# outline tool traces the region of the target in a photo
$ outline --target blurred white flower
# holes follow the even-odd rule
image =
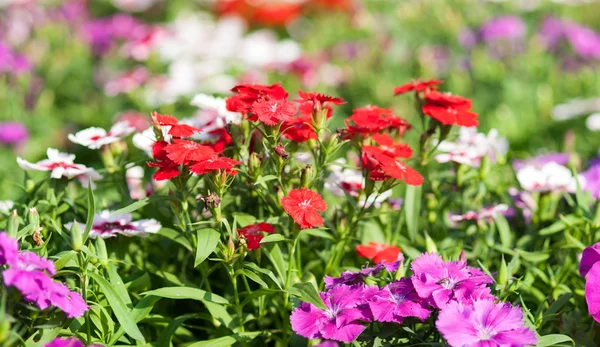
[[[9,214],[13,208],[14,206],[14,202],[10,200],[4,200],[0,201],[0,213]]]
[[[128,122],[117,122],[108,132],[104,129],[95,127],[91,127],[80,131],[74,134],[69,134],[68,139],[72,142],[85,146],[91,149],[98,149],[105,145],[119,141],[134,132],[134,128],[130,126]]]
[[[508,142],[505,138],[500,137],[497,130],[493,129],[487,134],[477,132],[476,128],[460,128],[459,138],[454,142],[448,141],[442,141],[439,145],[438,149],[441,153],[435,156],[435,160],[440,163],[453,162],[467,165],[473,167],[479,167],[483,158],[487,157],[493,162],[497,161],[497,155],[505,155],[508,149]]]
[[[113,0],[114,6],[124,11],[131,12],[140,12],[146,10],[155,4],[162,0]]]
[[[571,171],[566,167],[555,162],[549,162],[542,165],[527,165],[517,170],[516,175],[521,186],[524,190],[532,192],[576,192],[577,180],[584,186],[585,180],[581,175],[577,178],[573,177]]]
[[[589,130],[594,131],[600,131],[600,112],[590,115],[586,120],[586,125]]]

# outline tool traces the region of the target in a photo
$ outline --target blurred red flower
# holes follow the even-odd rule
[[[399,260],[401,257],[401,252],[400,248],[381,243],[370,242],[366,245],[362,244],[356,246],[356,251],[359,256],[369,259],[372,259],[377,264],[384,262],[390,263]]]

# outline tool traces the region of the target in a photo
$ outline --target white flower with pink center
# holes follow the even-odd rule
[[[120,140],[134,132],[134,128],[130,126],[128,122],[117,122],[108,132],[104,129],[96,127],[91,127],[80,131],[74,134],[69,134],[68,139],[72,142],[85,146],[91,149],[98,149],[105,145],[120,141]]]
[[[443,141],[439,144],[438,149],[441,153],[435,156],[435,160],[440,163],[453,162],[467,165],[473,167],[479,167],[483,158],[487,157],[493,162],[497,161],[497,156],[506,154],[508,148],[508,144],[507,140],[499,136],[497,130],[493,129],[487,134],[477,132],[476,128],[461,128],[459,136],[455,142],[447,141]]]
[[[324,185],[326,189],[330,191],[334,196],[345,197],[344,191],[354,197],[359,197],[364,189],[364,177],[361,171],[349,168],[344,168],[346,161],[342,159],[338,159],[336,165],[331,165],[331,173],[328,177]],[[372,206],[379,208],[383,202],[387,200],[392,194],[391,189],[378,195],[374,193],[366,199],[363,195],[357,204],[360,206]]]
[[[19,157],[17,158],[17,162],[20,167],[25,170],[47,171],[51,171],[51,178],[58,179],[63,178],[63,177],[68,179],[77,178],[86,187],[90,179],[93,181],[101,179],[103,177],[92,168],[89,168],[84,165],[74,163],[75,155],[66,153],[60,153],[57,149],[47,148],[47,154],[48,158],[35,163],[29,162]]]
[[[94,222],[89,234],[90,239],[99,237],[104,238],[116,237],[117,235],[132,236],[139,236],[144,237],[150,234],[157,233],[161,228],[161,224],[157,221],[153,219],[144,219],[133,221],[133,218],[131,214],[114,214],[108,210],[102,210],[94,216]],[[70,230],[73,224],[72,222],[64,224],[64,227],[68,230]],[[85,228],[85,224],[79,223],[82,232]]]

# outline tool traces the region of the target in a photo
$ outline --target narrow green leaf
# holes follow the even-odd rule
[[[500,214],[498,214],[495,219],[495,223],[500,239],[502,246],[507,248],[512,246],[512,235],[509,224],[504,216]]]
[[[116,266],[112,264],[107,265],[107,270],[109,277],[109,281],[113,286],[115,290],[126,305],[130,308],[132,308],[132,302],[126,287],[123,281],[119,275],[117,271]]]
[[[233,345],[237,342],[248,342],[252,340],[261,334],[261,332],[241,332],[234,335],[221,337],[209,340],[196,342],[187,346],[188,347],[228,347]]]
[[[258,185],[265,182],[278,179],[277,178],[277,176],[273,175],[266,175],[258,178],[254,184],[254,185]]]
[[[236,276],[241,275],[246,277],[250,279],[254,282],[258,284],[262,287],[264,288],[268,288],[268,286],[258,275],[251,271],[245,271],[241,269],[240,269],[236,271]]]
[[[167,228],[162,228],[158,231],[157,235],[159,235],[169,239],[179,244],[184,247],[191,252],[193,251],[192,247],[189,241],[190,240],[187,240],[183,234],[173,229]]]
[[[285,275],[287,272],[287,263],[284,259],[281,250],[277,244],[274,244],[270,251],[265,249],[265,253],[275,268],[275,270],[280,279],[281,283],[284,283]]]
[[[288,291],[293,295],[297,297],[303,301],[310,303],[323,310],[326,310],[326,307],[321,298],[315,287],[310,283],[297,283]]]
[[[406,223],[409,237],[411,241],[415,242],[418,232],[418,224],[421,206],[421,200],[422,190],[421,186],[416,186],[408,185],[406,189],[404,205],[404,210],[406,219]]]
[[[160,300],[160,298],[155,296],[146,296],[139,301],[135,306],[131,312],[131,316],[132,315],[136,323],[139,322],[148,316],[148,314],[153,310],[154,304]],[[113,345],[123,336],[125,332],[122,325],[112,337],[109,345]]]
[[[220,239],[220,233],[213,229],[201,229],[197,231],[197,246],[194,267],[199,266],[216,248],[219,243]]]
[[[197,315],[195,314],[187,314],[182,316],[178,317],[171,321],[167,327],[163,330],[159,336],[158,340],[156,343],[156,347],[170,347],[172,339],[176,332],[185,321]]]
[[[150,295],[157,296],[162,298],[179,299],[187,299],[196,300],[204,302],[210,302],[218,304],[229,304],[228,300],[220,296],[200,289],[188,287],[166,287],[153,290],[142,293],[142,295]]]
[[[92,272],[86,273],[97,283],[104,294],[114,314],[126,333],[133,338],[143,343],[145,343],[144,337],[138,328],[135,320],[126,305],[112,285],[102,277],[97,274]]]
[[[88,197],[87,202],[88,208],[85,228],[83,234],[83,245],[86,241],[93,225],[95,213],[95,200],[92,187],[91,179],[88,183]]]
[[[278,242],[283,241],[289,241],[283,235],[279,234],[272,234],[265,236],[260,242],[261,244]]]
[[[536,346],[536,347],[540,347],[553,346],[562,343],[567,342],[571,342],[569,343],[574,344],[574,342],[569,336],[560,334],[550,334],[552,335],[548,335],[542,336],[540,337]]]
[[[176,198],[172,196],[164,195],[152,195],[154,196],[147,197],[139,200],[127,206],[113,212],[111,214],[124,214],[133,212],[147,205],[152,202],[156,201],[165,200],[176,200]]]
[[[309,235],[317,237],[332,240],[335,238],[328,232],[323,230],[317,229],[304,229],[299,232],[298,237],[302,236],[303,235]]]

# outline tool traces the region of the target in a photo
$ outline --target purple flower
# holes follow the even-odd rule
[[[337,342],[325,340],[325,341],[320,342],[318,345],[314,345],[313,347],[339,347],[339,345]]]
[[[525,24],[519,17],[513,16],[503,16],[501,17],[493,18],[481,27],[480,32],[482,39],[487,42],[498,40],[518,40],[524,37],[527,29]]]
[[[324,293],[320,294],[325,304],[326,309],[322,310],[309,303],[303,303],[293,311],[290,320],[292,325],[292,329],[299,335],[310,339],[321,338],[344,342],[352,342],[364,331],[365,327],[361,322],[370,320],[369,313],[364,309],[359,307],[363,302],[363,289],[359,287],[352,287],[344,285],[339,285]]]
[[[16,260],[18,252],[18,244],[16,240],[8,236],[8,234],[3,231],[0,235],[0,266],[9,264],[13,264]]]
[[[383,288],[370,298],[368,304],[375,321],[384,322],[391,322],[402,323],[404,317],[416,317],[424,321],[428,317],[431,311],[427,309],[421,298],[417,294],[410,279],[403,278],[398,281],[392,282]]]
[[[589,314],[598,322],[600,322],[600,262],[595,262],[591,268],[587,272],[587,276],[585,279],[585,296]]]
[[[532,345],[537,343],[535,332],[528,328],[524,327],[523,314],[519,307],[513,307],[507,303],[501,303],[495,304],[493,300],[475,300],[472,305],[466,305],[459,302],[450,302],[440,313],[435,325],[451,347],[500,347],[504,346],[517,347]]]
[[[578,57],[584,60],[596,60],[600,59],[600,34],[589,28],[569,20],[562,20],[550,17],[544,21],[540,31],[540,36],[550,50],[557,51],[560,47],[561,42],[566,41]]]
[[[579,272],[581,276],[585,278],[587,274],[596,262],[600,261],[600,242],[595,244],[584,249],[581,259],[579,268]]]
[[[458,38],[459,44],[464,48],[468,50],[472,49],[477,43],[478,42],[478,38],[476,33],[472,30],[468,28],[466,28],[460,31]]]
[[[26,57],[18,54],[12,48],[5,44],[0,41],[0,73],[4,72],[11,73],[16,75],[30,70],[31,66],[29,62]]]
[[[29,133],[26,127],[21,123],[14,121],[10,122],[4,122],[0,123],[0,142],[6,144],[17,144],[21,143],[29,138]]]
[[[78,339],[73,337],[65,338],[58,337],[53,340],[45,345],[43,346],[46,347],[85,347],[85,344]],[[93,344],[95,345],[91,345],[88,347],[102,347],[99,345]]]
[[[5,285],[14,287],[18,289],[26,300],[34,303],[42,310],[52,306],[56,306],[65,312],[69,318],[83,316],[84,312],[88,310],[88,306],[78,293],[70,291],[64,284],[54,281],[50,276],[55,274],[56,270],[53,262],[47,259],[43,258],[32,252],[26,251],[18,253],[18,246],[17,241],[11,238],[5,233],[0,233],[0,265],[8,265],[9,267],[1,273]]]
[[[581,173],[581,176],[585,179],[583,187],[582,187],[584,191],[586,191],[590,193],[595,200],[600,196],[600,164],[596,163],[591,165],[587,170]]]
[[[412,282],[418,295],[424,299],[430,299],[433,306],[437,308],[442,308],[452,300],[463,301],[469,301],[474,292],[488,284],[494,282],[491,278],[478,269],[472,268],[466,265],[466,261],[463,254],[460,260],[452,262],[444,262],[440,255],[425,253],[413,261],[411,266],[413,271]]]
[[[348,271],[341,273],[340,277],[335,278],[329,276],[325,276],[324,282],[327,290],[331,288],[338,285],[353,285],[363,283],[364,279],[369,276],[374,276],[379,274],[385,268],[389,273],[395,272],[398,268],[400,264],[404,259],[402,255],[399,256],[403,258],[391,263],[380,263],[373,267],[368,267],[356,272]]]
[[[512,186],[508,191],[516,207],[520,208],[526,223],[530,223],[533,215],[533,212],[536,208],[536,203],[531,193],[530,192],[520,191]]]

